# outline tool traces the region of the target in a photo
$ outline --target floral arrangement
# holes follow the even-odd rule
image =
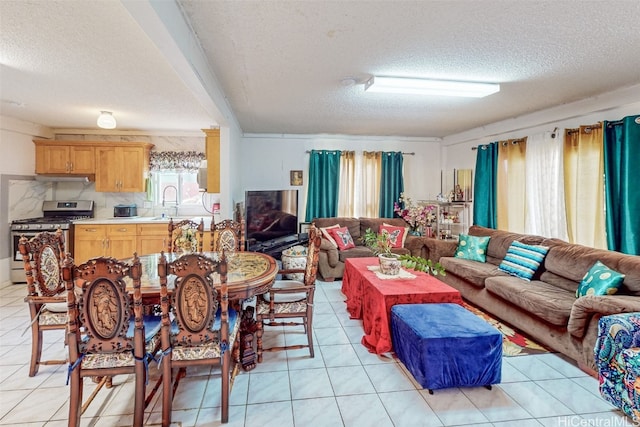
[[[195,231],[192,229],[181,229],[180,233],[175,241],[176,246],[186,251],[196,251],[197,241]]]
[[[412,230],[415,231],[422,227],[430,226],[436,219],[436,215],[434,211],[436,207],[432,205],[419,206],[414,203],[411,198],[405,196],[402,192],[398,202],[394,202],[394,212],[408,223]]]

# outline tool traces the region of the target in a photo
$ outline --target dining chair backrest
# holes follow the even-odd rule
[[[194,251],[203,252],[204,227],[204,220],[201,219],[200,223],[187,219],[176,222],[171,218],[168,225],[169,243],[168,248],[169,252],[177,252],[180,250]]]
[[[163,252],[158,267],[161,290],[161,307],[163,326],[168,326],[170,321],[170,313],[175,316],[177,330],[172,330],[170,336],[171,346],[179,345],[192,346],[203,344],[216,340],[228,339],[228,331],[214,329],[215,318],[219,305],[224,315],[228,309],[227,270],[226,257],[216,260],[201,254],[186,254],[171,262],[166,262],[166,257]],[[167,275],[175,275],[173,290],[169,298],[167,287]],[[220,283],[220,298],[214,284],[214,280]]]
[[[227,251],[225,252],[245,251],[244,225],[244,221],[242,218],[240,222],[228,219],[216,223],[214,218],[212,218],[211,229],[211,251],[216,252]]]
[[[65,246],[64,237],[62,232],[59,228],[55,233],[45,232],[40,233],[28,240],[26,237],[22,236],[19,242],[19,250],[22,255],[23,259],[28,291],[28,295],[50,297],[62,294],[65,290],[65,286],[61,278],[61,270],[60,263],[64,256]]]

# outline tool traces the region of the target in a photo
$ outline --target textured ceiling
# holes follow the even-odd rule
[[[504,0],[462,1],[178,1],[228,102],[244,133],[317,133],[441,137],[640,83],[640,30],[640,2],[633,0],[597,1],[508,1]],[[175,71],[156,40],[141,29],[140,15],[131,15],[119,1],[4,1],[0,1],[1,114],[58,128],[94,128],[98,109],[114,110],[120,129],[159,131],[170,129],[194,131],[217,122],[188,85],[183,72]],[[503,86],[499,93],[480,99],[448,98],[364,93],[362,81],[375,74],[496,82]],[[354,78],[358,84],[344,85],[345,78]]]

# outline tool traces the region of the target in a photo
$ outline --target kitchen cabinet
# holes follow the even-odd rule
[[[113,144],[111,143],[104,146],[95,147],[96,174],[96,191],[101,192],[145,192],[145,179],[147,178],[149,167],[149,154],[152,144],[144,143],[131,143]]]
[[[207,182],[206,193],[220,193],[220,129],[203,129],[206,135],[205,142],[205,154],[207,162]]]
[[[76,264],[85,263],[89,258],[100,256],[109,256],[119,259],[131,257],[136,250],[136,224],[123,224],[109,225],[91,224],[89,225],[74,225],[74,252],[73,256]]]
[[[85,175],[87,176],[95,174],[95,150],[93,145],[84,141],[79,141],[74,143],[55,140],[34,140],[36,151],[36,173],[41,174],[56,174]]]
[[[168,250],[168,226],[165,222],[160,224],[137,224],[137,235],[136,250],[139,255],[155,253]]]

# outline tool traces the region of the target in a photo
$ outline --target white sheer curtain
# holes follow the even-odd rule
[[[355,193],[356,185],[355,180],[356,174],[355,151],[342,151],[341,155],[340,164],[338,207],[338,217],[355,217],[355,208],[356,202]]]
[[[371,152],[363,151],[362,174],[362,181],[361,186],[362,190],[359,195],[357,212],[359,216],[374,218],[379,217],[380,184],[381,174],[381,152]]]
[[[555,139],[550,131],[528,137],[525,157],[527,206],[526,210],[525,233],[557,238],[568,241],[563,170],[563,136],[561,132],[555,132]]]

